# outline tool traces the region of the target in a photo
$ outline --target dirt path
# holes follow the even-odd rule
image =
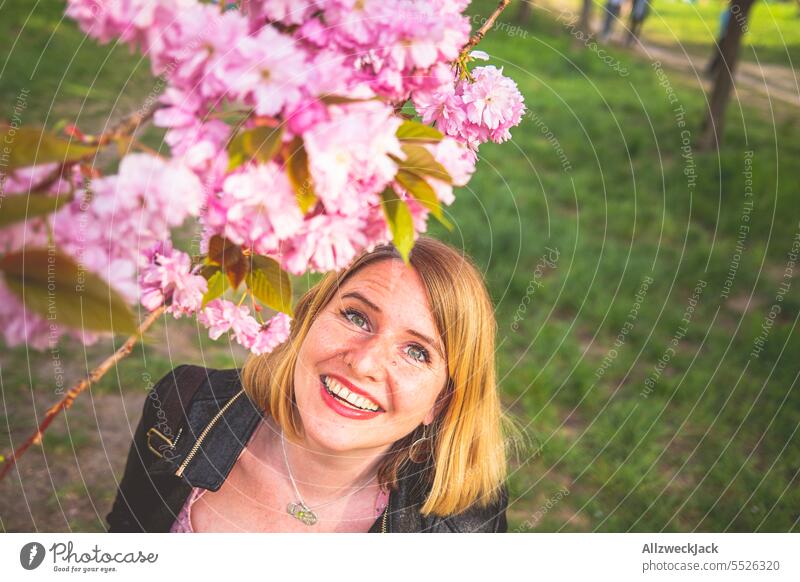
[[[787,66],[741,61],[737,64],[736,79],[736,91],[746,97],[756,98],[763,103],[777,101],[795,107],[800,107],[800,77],[797,72]],[[668,68],[685,73],[689,77],[696,80],[706,93],[712,84],[704,77],[703,72],[711,52],[709,45],[709,54],[701,55],[688,53],[681,45],[666,46],[647,40],[646,21],[643,34],[638,43],[627,49],[650,61],[659,61]],[[544,10],[562,22],[568,22],[573,18],[577,19],[578,15],[574,0],[568,3],[564,0],[538,0],[535,9]],[[593,11],[591,28],[596,36],[602,27],[602,17],[598,10]],[[623,49],[622,32],[619,26],[608,43]]]
[[[770,100],[776,100],[796,107],[800,106],[800,81],[794,71],[790,68],[778,65],[757,64],[742,61],[737,64],[736,79],[736,85],[739,90],[745,88]],[[688,74],[696,77],[706,91],[710,89],[711,83],[703,77],[703,70],[707,62],[707,56],[701,57],[697,55],[688,54],[679,47],[668,47],[651,43],[644,39],[639,46],[633,49],[652,61],[658,60],[672,68],[684,71]]]
[[[64,415],[48,429],[42,447],[34,447],[23,456],[15,469],[0,484],[0,532],[96,532],[105,530],[105,518],[116,494],[117,478],[121,476],[134,430],[141,414],[145,392],[124,395],[84,393]],[[12,422],[12,438],[17,445],[30,435],[31,422]],[[34,418],[33,407],[30,401],[25,405],[17,400],[13,412],[14,417]],[[36,412],[40,418],[53,399],[41,395],[36,398]],[[2,434],[3,450],[7,447],[8,434]]]

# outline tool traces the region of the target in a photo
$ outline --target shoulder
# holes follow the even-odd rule
[[[170,416],[178,408],[186,410],[194,398],[200,400],[213,399],[221,401],[226,401],[238,393],[241,389],[239,370],[234,368],[230,369],[220,369],[210,368],[189,364],[184,364],[176,367],[167,373],[156,382],[148,394],[148,405],[157,410],[161,409],[165,415]]]
[[[505,484],[500,487],[496,500],[482,507],[476,503],[463,512],[455,515],[444,517],[440,520],[447,529],[439,528],[440,531],[447,531],[461,533],[506,533],[508,528],[506,514],[508,502],[508,493],[507,488]]]
[[[394,531],[428,532],[437,533],[507,533],[507,521],[506,514],[508,503],[508,491],[505,482],[498,487],[495,499],[483,505],[477,501],[460,513],[445,515],[422,515],[420,510],[429,492],[429,485],[425,485],[419,471],[401,471],[399,486],[394,496],[393,514],[390,519]]]

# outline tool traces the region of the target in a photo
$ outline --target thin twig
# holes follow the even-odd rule
[[[76,397],[90,386],[100,380],[111,367],[131,353],[134,345],[144,333],[159,317],[166,307],[162,306],[151,313],[142,323],[135,334],[131,335],[117,351],[106,359],[85,378],[72,387],[59,402],[50,408],[35,432],[18,448],[6,459],[0,472],[0,482],[14,466],[17,461],[32,445],[41,443],[45,431],[59,413],[71,407]]]
[[[150,120],[160,105],[158,101],[154,99],[135,112],[127,116],[108,130],[99,135],[80,141],[81,144],[103,146],[107,145],[111,142],[124,136],[130,136],[142,125]],[[74,162],[67,162],[60,165],[37,183],[30,188],[31,194],[35,191],[42,191],[47,189],[59,179],[65,176],[69,168]]]
[[[493,25],[496,20],[506,7],[510,4],[511,0],[500,0],[499,4],[492,14],[491,14],[463,48],[459,56],[459,60],[463,58],[482,40],[486,33]]]
[[[161,106],[157,99],[152,99],[135,112],[127,116],[108,130],[92,140],[88,140],[89,144],[105,145],[119,137],[132,135],[139,127],[150,120],[156,111]]]

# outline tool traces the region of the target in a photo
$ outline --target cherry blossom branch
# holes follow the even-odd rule
[[[492,14],[491,14],[463,48],[459,56],[459,60],[463,59],[483,38],[488,31],[494,24],[496,20],[499,16],[511,2],[511,0],[500,0],[498,5]]]
[[[122,119],[116,124],[96,138],[88,140],[89,144],[105,145],[118,138],[132,135],[138,128],[150,120],[160,106],[160,104],[157,99],[150,99],[138,110]]]
[[[109,129],[98,136],[88,136],[80,142],[87,145],[107,146],[112,141],[131,136],[137,129],[150,120],[160,105],[158,101],[154,99],[148,102],[135,112],[125,117]],[[64,177],[71,163],[62,163],[56,169],[31,187],[31,192],[45,190],[60,178]]]
[[[158,318],[164,311],[165,307],[161,306],[149,314],[139,327],[136,333],[130,336],[120,348],[112,355],[107,358],[86,377],[69,389],[63,398],[49,409],[35,432],[6,459],[0,472],[0,482],[14,466],[17,461],[32,445],[41,443],[45,431],[60,412],[71,407],[76,397],[90,386],[98,381],[108,372],[111,367],[129,355],[137,341]]]

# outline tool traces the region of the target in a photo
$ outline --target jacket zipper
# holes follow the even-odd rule
[[[185,459],[176,471],[174,476],[181,477],[185,469],[196,454],[205,438],[228,408],[244,393],[244,389],[242,389],[227,402],[210,421],[203,430]]]
[[[387,506],[384,511],[382,522],[381,531],[381,533],[387,533],[387,525],[388,515],[390,508],[390,497],[387,501]]]
[[[174,451],[174,449],[177,445],[181,437],[183,431],[183,427],[181,427],[178,431],[178,432],[175,439],[172,443],[171,447]]]

